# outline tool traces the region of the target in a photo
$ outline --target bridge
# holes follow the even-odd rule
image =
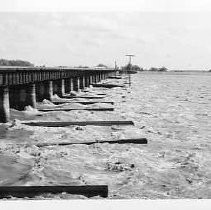
[[[98,69],[92,68],[78,68],[40,67],[1,67],[0,70],[0,123],[7,123],[10,119],[10,107],[19,110],[24,110],[24,107],[29,105],[36,109],[36,102],[41,102],[44,98],[51,101],[53,95],[56,94],[61,97],[73,90],[77,91],[86,87],[88,87],[92,84],[97,83],[106,78],[115,74],[116,69],[102,68]]]

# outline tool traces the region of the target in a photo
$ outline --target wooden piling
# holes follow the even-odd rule
[[[114,108],[58,108],[52,109],[53,108],[49,109],[39,109],[38,111],[46,112],[55,111],[69,111],[80,110],[95,111],[114,111]]]
[[[44,143],[36,144],[37,147],[54,146],[62,146],[75,145],[79,144],[79,145],[83,144],[84,145],[90,145],[98,143],[102,143],[117,144],[147,144],[148,142],[146,138],[138,138],[134,139],[128,139],[112,140],[106,140],[83,142],[68,142],[52,143]]]
[[[1,123],[5,123],[9,121],[10,117],[10,112],[9,97],[9,88],[7,87],[0,87],[0,121]]]
[[[61,79],[53,81],[53,93],[59,95],[57,96],[62,97],[65,93],[65,83],[64,79]]]
[[[65,192],[69,194],[72,194],[83,195],[87,197],[100,196],[105,198],[108,197],[108,186],[106,185],[86,185],[84,186],[0,186],[0,198],[7,198],[12,196],[15,197],[22,198],[26,197],[33,198],[33,197],[48,193],[53,194],[57,194]]]
[[[29,105],[34,108],[36,108],[36,97],[35,84],[31,83],[32,84],[28,84],[26,87],[26,98],[25,105]]]
[[[79,90],[78,81],[78,77],[74,77],[73,80],[73,89],[74,91],[78,91]]]
[[[125,87],[123,85],[119,85],[109,84],[92,84],[93,87],[97,87],[110,88],[121,87]]]
[[[103,101],[54,101],[52,102],[56,105],[58,105],[66,103],[79,103],[85,105],[93,104],[98,103],[103,103],[110,104],[114,105],[114,102],[105,101],[107,102]]]
[[[44,96],[43,97],[48,100],[52,101],[53,93],[53,81],[45,81],[44,84]]]
[[[112,79],[122,79],[122,77],[120,76],[110,76],[107,78]]]
[[[64,127],[73,125],[84,126],[91,125],[100,126],[104,126],[121,125],[134,125],[133,121],[74,121],[70,122],[31,122],[23,123],[23,124],[31,126],[35,126],[50,127]]]
[[[76,96],[66,95],[60,98],[72,99],[75,98],[91,99],[102,99],[106,97],[98,96]]]

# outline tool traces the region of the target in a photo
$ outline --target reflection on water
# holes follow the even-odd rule
[[[44,115],[31,112],[19,112],[13,111],[13,118],[18,119],[10,129],[0,125],[0,181],[1,185],[10,184],[34,185],[69,184],[79,185],[84,184],[109,184],[109,198],[210,198],[211,192],[210,178],[211,174],[211,156],[210,152],[211,146],[210,140],[211,136],[210,124],[211,78],[209,73],[142,73],[132,75],[132,88],[94,89],[89,91],[107,93],[107,100],[115,102],[115,112],[92,112],[82,111],[45,113]],[[44,128],[24,126],[19,122],[30,119],[51,121],[90,120],[131,120],[135,121],[135,126],[118,127],[72,126],[64,128]],[[30,145],[21,146],[16,145],[22,143],[62,142],[128,138],[133,137],[147,137],[149,141],[148,145],[121,145],[97,144],[89,146],[83,145],[76,145],[61,147],[52,147],[40,148]],[[46,107],[53,104],[46,102],[40,105]],[[126,79],[114,81],[116,82],[126,83]],[[94,106],[106,106],[101,104],[93,105]],[[6,177],[11,173],[16,175]],[[72,198],[70,195],[65,198]]]

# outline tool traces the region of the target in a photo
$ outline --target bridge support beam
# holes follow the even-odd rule
[[[86,79],[84,74],[83,79],[83,90],[86,86],[85,83],[87,82],[85,81]]]
[[[53,81],[47,81],[43,83],[44,85],[44,96],[43,94],[44,99],[46,99],[50,101],[52,101],[53,95]]]
[[[83,90],[85,86],[85,81],[84,76],[80,77],[79,78],[79,88]]]
[[[92,75],[89,75],[89,81],[91,85],[93,83],[93,79]]]
[[[102,75],[102,79],[105,80],[105,73],[103,71]]]
[[[43,82],[38,82],[40,83],[36,83],[36,100],[39,102],[41,102],[46,98],[44,97],[45,93],[45,87]]]
[[[100,73],[98,73],[97,76],[97,81],[100,82]]]
[[[10,117],[10,113],[9,98],[9,91],[8,87],[0,87],[0,123],[5,123],[9,121]]]
[[[24,85],[20,85],[12,87],[11,87],[9,92],[10,92],[9,96],[10,104],[11,107],[21,111],[22,110],[24,110],[25,106],[31,106],[34,108],[36,108],[36,99],[35,84],[31,83],[31,84]]]
[[[92,77],[93,81],[93,83],[97,83],[97,78],[95,73]]]
[[[33,107],[34,108],[36,108],[36,93],[35,84],[29,84],[28,86],[27,84],[26,91],[26,98],[25,105],[29,105]]]
[[[78,81],[78,77],[74,77],[73,80],[73,89],[74,91],[78,91],[79,89]]]
[[[73,89],[73,85],[74,87],[73,82],[73,78],[70,78],[70,91],[74,90]]]
[[[80,89],[80,77],[77,77],[77,82],[78,92]]]
[[[85,87],[89,87],[90,83],[90,76],[86,75],[85,78]]]
[[[53,96],[53,81],[46,81],[44,82],[36,83],[36,100],[39,102],[44,101],[42,100],[46,99],[51,101]]]
[[[65,83],[64,79],[59,79],[61,80],[57,80],[53,81],[53,93],[58,95],[60,97],[64,96],[65,92]]]
[[[71,89],[71,78],[66,78],[65,81],[65,93],[70,93]]]

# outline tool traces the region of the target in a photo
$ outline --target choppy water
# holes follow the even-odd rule
[[[107,93],[106,100],[115,102],[115,112],[94,112],[82,111],[60,112],[51,112],[43,114],[29,108],[23,112],[12,110],[12,116],[15,121],[6,125],[0,125],[0,185],[55,185],[62,184],[72,185],[95,184],[107,184],[109,188],[109,198],[139,198],[143,199],[192,198],[211,198],[211,118],[210,114],[211,106],[211,73],[142,73],[132,75],[132,87],[116,88],[110,90],[95,88],[89,90],[93,92]],[[63,128],[43,128],[26,126],[21,124],[22,121],[35,120],[41,121],[102,120],[113,120],[122,119],[135,121],[135,126],[118,126],[104,127],[88,126],[84,127],[74,126]],[[131,137],[146,137],[149,141],[147,145],[133,145],[97,144],[88,146],[84,145],[56,146],[39,148],[33,145],[44,142],[64,142],[127,138]],[[83,196],[59,195],[52,198],[83,198]],[[38,105],[42,107],[53,106],[49,101]],[[109,104],[95,104],[94,107],[109,107]],[[126,83],[127,79],[112,81],[119,84]],[[84,105],[74,105],[78,107],[84,107]]]

